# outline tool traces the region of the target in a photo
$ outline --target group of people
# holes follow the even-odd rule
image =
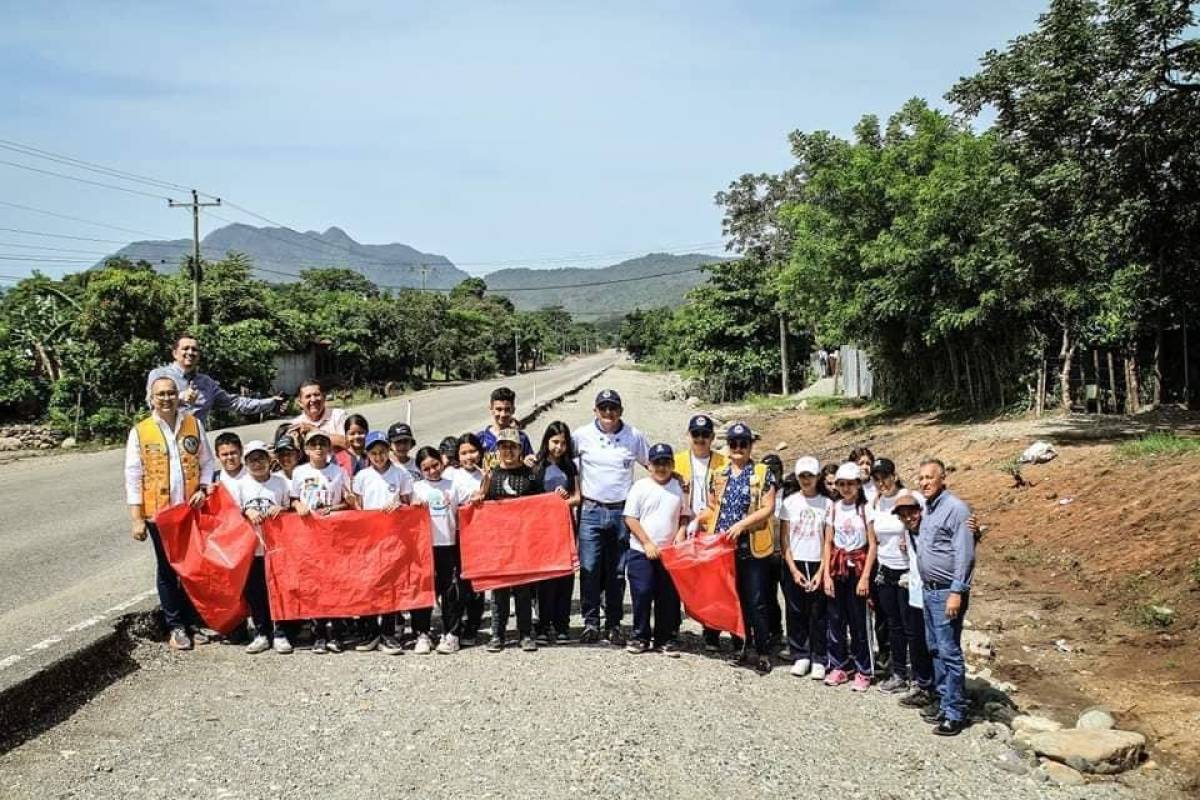
[[[429,513],[441,631],[434,646],[432,607],[359,619],[271,620],[262,547],[258,548],[246,587],[254,634],[247,651],[289,653],[302,625],[311,627],[312,652],[369,651],[449,654],[478,643],[487,599],[461,577],[457,509],[471,503],[555,492],[571,507],[577,528],[582,644],[606,642],[635,653],[679,654],[680,601],[660,550],[700,534],[726,537],[735,549],[736,584],[747,639],[732,638],[734,662],[768,674],[785,641],[792,674],[866,692],[878,677],[880,691],[901,694],[901,705],[918,708],[939,735],[956,735],[965,722],[964,665],[960,642],[974,566],[974,519],[966,505],[945,487],[945,466],[934,458],[921,463],[915,492],[904,487],[892,462],[860,447],[840,465],[802,456],[789,471],[775,454],[753,459],[754,433],[741,421],[725,429],[725,453],[714,449],[716,424],[704,413],[689,419],[687,448],[655,443],[626,421],[620,394],[609,388],[596,395],[593,422],[573,430],[560,421],[546,427],[537,451],[515,420],[515,393],[503,386],[490,394],[491,425],[419,449],[411,427],[401,421],[377,431],[361,416],[328,406],[319,381],[305,381],[296,394],[301,414],[278,428],[274,443],[242,442],[232,431],[219,434],[209,449],[201,415],[188,409],[186,391],[195,384],[199,342],[187,335],[176,342],[176,369],[148,377],[147,395],[152,414],[131,430],[126,451],[126,490],[134,539],[152,538],[158,562],[158,593],[174,649],[189,649],[203,634],[151,520],[159,509],[200,501],[222,484],[253,525],[283,513],[328,515],[346,509],[387,511],[419,505]],[[524,651],[570,640],[574,575],[491,591],[490,653],[506,649],[509,614],[515,605],[517,644]],[[703,631],[704,650],[719,653],[721,631]],[[628,639],[623,627],[627,583],[634,617]],[[181,344],[192,350],[191,372],[180,368]],[[649,474],[635,481],[637,464]]]

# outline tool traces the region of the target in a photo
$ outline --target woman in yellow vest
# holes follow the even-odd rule
[[[154,548],[157,562],[157,590],[164,617],[170,633],[169,645],[175,650],[190,650],[193,645],[188,626],[196,620],[196,614],[164,552],[160,536],[152,520],[157,511],[187,502],[195,506],[205,498],[216,466],[201,423],[189,413],[180,410],[178,389],[172,377],[161,377],[151,383],[148,399],[152,414],[131,428],[127,442],[125,462],[125,486],[131,521],[131,536],[139,542],[150,536]]]
[[[765,465],[754,463],[751,454],[753,436],[747,424],[736,422],[727,429],[726,440],[729,452],[729,465],[714,474],[710,505],[716,504],[714,529],[736,543],[736,569],[737,587],[748,637],[753,641],[756,656],[753,660],[744,646],[736,661],[743,666],[752,666],[761,674],[770,673],[772,666],[769,650],[770,625],[766,597],[770,568],[770,560],[774,553],[774,542],[770,522],[774,513],[777,479]]]

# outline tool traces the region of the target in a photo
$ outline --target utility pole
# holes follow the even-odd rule
[[[520,370],[519,339],[519,330],[514,330],[514,374],[519,376]]]
[[[433,270],[433,268],[425,264],[421,264],[417,269],[421,276],[421,289],[423,293],[426,291],[426,281],[427,277]]]
[[[782,393],[785,397],[790,394],[789,383],[789,372],[788,365],[789,361],[788,346],[788,328],[786,318],[783,312],[779,311],[780,354],[781,358]]]
[[[168,198],[169,207],[174,208],[178,207],[191,208],[193,215],[193,248],[192,265],[193,303],[193,326],[199,326],[199,290],[201,277],[200,266],[199,210],[203,207],[221,206],[221,198],[216,198],[214,202],[200,203],[197,190],[191,189],[192,199],[191,203],[183,202],[177,202]]]

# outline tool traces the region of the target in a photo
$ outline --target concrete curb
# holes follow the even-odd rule
[[[566,398],[576,395],[601,375],[614,366],[618,362],[614,360],[584,378],[580,382],[549,399],[537,403],[530,412],[518,418],[519,426],[524,427],[536,420],[541,414]]]

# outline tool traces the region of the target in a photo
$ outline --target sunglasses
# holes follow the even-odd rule
[[[749,449],[751,445],[750,442],[743,440],[736,440],[728,442],[728,445],[731,450],[736,450]]]
[[[691,438],[696,439],[713,439],[714,434],[710,432],[701,431],[691,432]]]

